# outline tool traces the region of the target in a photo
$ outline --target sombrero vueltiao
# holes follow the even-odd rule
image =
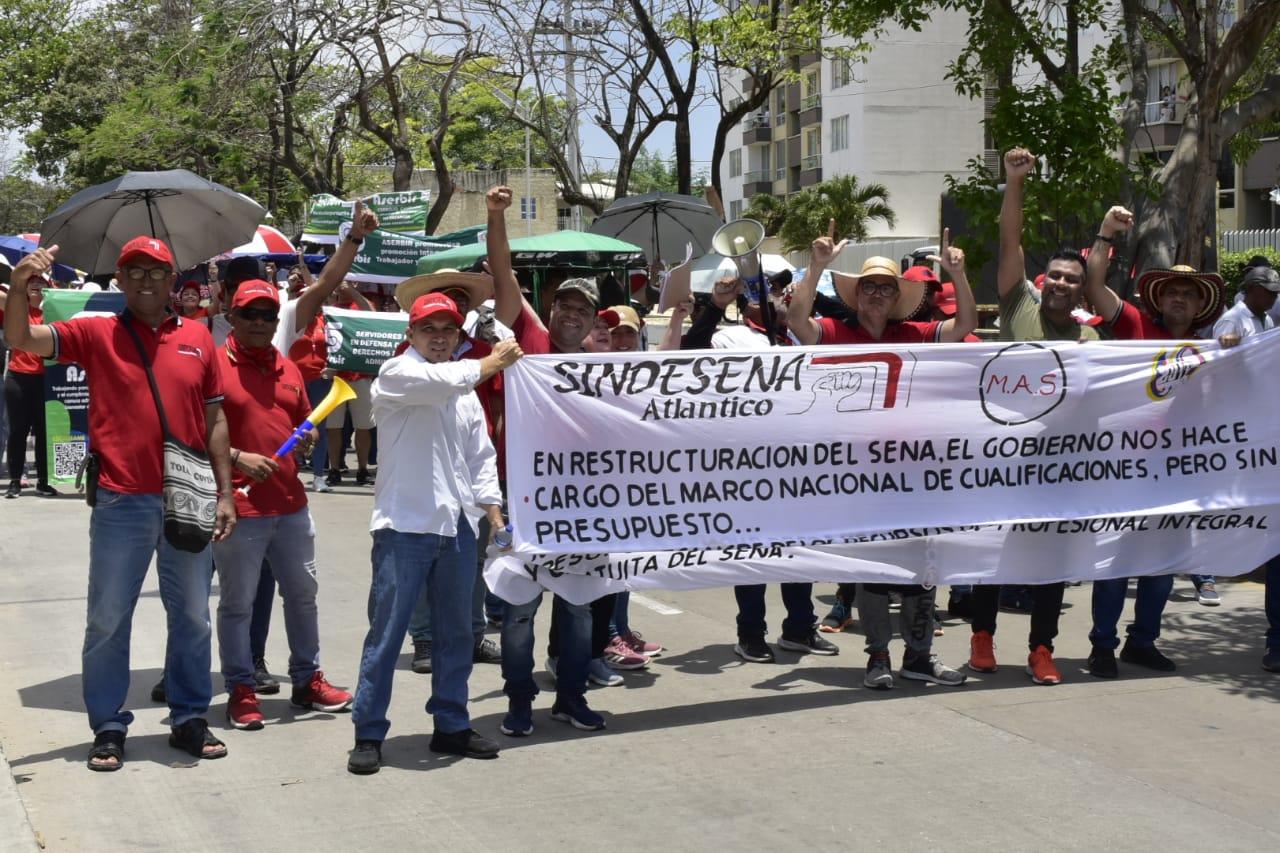
[[[1154,318],[1160,316],[1160,290],[1171,281],[1184,280],[1197,286],[1201,293],[1205,306],[1192,322],[1192,328],[1199,328],[1213,322],[1224,308],[1225,285],[1223,279],[1215,273],[1199,272],[1187,265],[1176,265],[1167,270],[1148,270],[1139,277],[1136,288],[1138,297],[1147,313]]]
[[[470,305],[473,309],[494,295],[494,285],[492,277],[486,273],[461,272],[453,269],[443,269],[434,273],[418,275],[405,279],[396,286],[395,299],[404,311],[410,311],[416,299],[425,293],[455,288],[463,290],[469,295]]]
[[[894,279],[899,286],[900,296],[888,315],[890,320],[903,320],[910,317],[917,312],[928,294],[928,284],[921,281],[913,281],[903,278],[899,273],[899,265],[889,258],[874,256],[864,262],[860,274],[854,275],[833,272],[832,277],[837,294],[844,303],[856,311],[857,305],[857,291],[860,280],[864,278]]]

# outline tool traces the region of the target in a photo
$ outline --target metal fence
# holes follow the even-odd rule
[[[1280,229],[1255,229],[1249,230],[1226,231],[1221,234],[1219,250],[1230,252],[1241,252],[1256,248],[1269,248],[1276,251],[1280,251]]]

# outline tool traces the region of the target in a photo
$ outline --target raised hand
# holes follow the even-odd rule
[[[1008,180],[1022,180],[1035,169],[1036,158],[1031,152],[1024,148],[1013,148],[1004,154],[1004,164]]]
[[[939,255],[928,255],[927,260],[940,264],[952,280],[965,274],[965,256],[963,250],[950,244],[950,237],[949,228],[944,228]]]
[[[354,204],[352,219],[352,226],[349,233],[354,239],[362,239],[370,233],[378,228],[380,223],[375,211],[366,208],[362,200],[357,199]]]
[[[59,247],[55,245],[47,248],[40,248],[22,258],[11,273],[11,281],[15,287],[25,288],[31,278],[43,276],[49,273],[52,268]]]
[[[828,233],[815,239],[811,245],[810,264],[825,267],[830,265],[843,250],[848,243],[847,239],[841,241],[837,244],[834,239],[836,228],[836,222],[834,218],[829,220]]]
[[[493,212],[502,212],[511,206],[513,198],[513,193],[510,187],[501,185],[491,188],[486,194],[485,200],[487,210]]]
[[[1111,207],[1105,216],[1099,233],[1108,238],[1126,232],[1132,227],[1134,218],[1132,212],[1122,206],[1117,205]]]

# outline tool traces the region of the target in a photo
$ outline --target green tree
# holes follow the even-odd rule
[[[759,193],[752,197],[743,213],[743,217],[760,221],[764,227],[767,235],[778,235],[786,221],[787,209],[787,203],[785,199],[768,193]]]
[[[827,233],[829,220],[835,219],[837,239],[848,238],[854,242],[866,241],[871,220],[879,220],[891,227],[896,224],[896,215],[889,205],[889,191],[884,185],[877,183],[861,185],[856,176],[848,175],[831,179],[801,191],[788,199],[784,220],[778,235],[787,252],[806,250],[817,236]]]

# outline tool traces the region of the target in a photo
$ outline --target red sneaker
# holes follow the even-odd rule
[[[294,685],[290,703],[296,707],[328,712],[348,710],[353,700],[352,693],[336,688],[326,681],[322,671],[317,670],[306,684]]]
[[[233,686],[227,706],[227,715],[228,721],[234,728],[242,730],[261,730],[264,726],[264,716],[261,712],[260,705],[252,684],[238,684]]]
[[[663,646],[658,643],[650,641],[646,641],[639,632],[632,632],[628,634],[619,635],[629,649],[637,654],[651,658],[659,656],[663,650]]]
[[[973,633],[971,640],[971,653],[967,665],[970,670],[978,672],[996,672],[997,664],[994,654],[994,648],[993,635],[986,631],[978,631]]]
[[[1027,671],[1035,684],[1054,685],[1060,683],[1062,679],[1059,671],[1054,663],[1051,650],[1047,646],[1041,645],[1030,653],[1028,659]]]

